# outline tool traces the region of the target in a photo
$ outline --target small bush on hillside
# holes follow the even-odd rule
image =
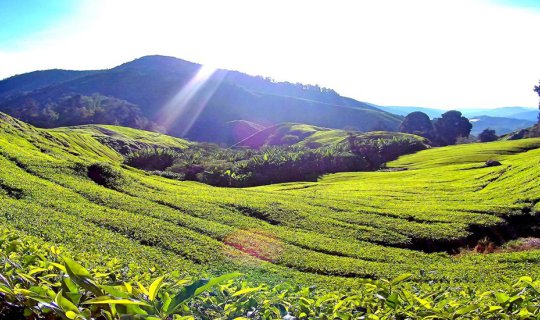
[[[294,135],[292,135],[288,134],[288,135],[283,136],[281,140],[283,144],[288,145],[292,145],[296,143],[300,140],[298,136]]]
[[[148,172],[149,174],[161,176],[169,179],[180,180],[186,180],[185,177],[185,175],[169,171],[164,171],[157,170],[153,171],[150,171]]]
[[[498,137],[496,134],[495,130],[489,129],[485,129],[480,133],[478,137],[481,143],[482,142],[490,142],[495,141],[499,138]]]
[[[108,163],[103,162],[99,162],[90,165],[87,169],[87,176],[96,183],[105,187],[113,189],[119,189],[125,180],[120,171]]]

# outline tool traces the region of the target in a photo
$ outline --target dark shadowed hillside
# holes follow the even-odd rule
[[[372,105],[341,96],[333,90],[317,86],[274,81],[268,78],[253,76],[234,71],[215,70],[193,63],[171,57],[157,56],[147,56],[108,70],[83,72],[54,70],[36,72],[12,77],[0,82],[0,110],[17,116],[33,124],[46,127],[92,123],[117,123],[136,127],[163,131],[176,136],[187,137],[195,140],[228,143],[239,142],[234,133],[239,130],[232,124],[239,120],[251,122],[265,128],[283,122],[295,122],[331,128],[353,128],[363,131],[379,128],[395,130],[401,121],[400,117],[378,109]],[[62,117],[61,112],[53,107],[73,96],[91,97],[97,95],[126,102],[137,116],[137,121],[123,122],[115,117],[93,117],[93,108],[87,108],[86,113],[80,119],[72,116],[68,123]],[[237,122],[242,125],[247,122]]]
[[[0,97],[6,98],[10,96],[10,95],[19,94],[32,91],[40,88],[57,84],[96,73],[100,71],[78,71],[54,69],[53,70],[37,71],[11,77],[0,82]]]

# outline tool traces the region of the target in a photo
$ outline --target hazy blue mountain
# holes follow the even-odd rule
[[[527,128],[533,126],[535,122],[527,120],[518,119],[501,117],[480,116],[476,117],[470,117],[469,121],[474,125],[470,134],[477,135],[485,129],[489,128],[490,129],[495,130],[498,135],[506,134],[512,132],[516,130]]]
[[[461,109],[462,113],[467,117],[485,116],[498,117],[510,118],[521,119],[525,120],[536,121],[538,114],[538,109],[534,108],[522,107],[500,107],[502,108],[484,109]]]
[[[15,76],[0,82],[0,87],[9,88],[10,96],[0,94],[0,111],[13,114],[21,110],[26,110],[26,120],[32,123],[44,113],[54,118],[55,114],[45,109],[52,104],[56,105],[75,94],[90,98],[96,94],[128,103],[133,110],[138,109],[145,122],[170,134],[202,141],[231,142],[231,121],[243,120],[267,127],[285,122],[302,123],[330,128],[353,128],[363,131],[378,128],[396,130],[402,117],[381,110],[373,105],[342,96],[333,90],[317,86],[285,82],[276,82],[268,78],[249,75],[235,71],[221,70],[201,73],[201,65],[172,57],[156,56],[147,56],[107,70],[85,72],[49,70]]]
[[[418,107],[410,106],[376,106],[382,110],[395,114],[405,116],[410,113],[418,111],[422,112],[426,114],[431,118],[441,117],[440,116],[445,112],[449,110],[429,108]]]

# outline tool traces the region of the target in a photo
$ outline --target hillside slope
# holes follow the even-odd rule
[[[422,139],[420,137],[404,133],[395,132],[375,131],[364,133],[336,129],[332,129],[302,124],[288,123],[283,123],[278,125],[263,129],[257,132],[234,145],[238,147],[260,148],[266,146],[296,146],[312,148],[317,148],[323,146],[335,145],[343,141],[348,137],[349,133],[353,133],[357,139],[378,139],[401,138]]]
[[[253,281],[263,280],[275,283],[289,279],[302,284],[341,287],[355,286],[364,277],[393,277],[405,272],[437,281],[466,282],[476,286],[496,286],[503,276],[513,277],[540,272],[540,251],[451,256],[445,253],[473,243],[486,236],[498,244],[514,238],[533,234],[540,207],[539,177],[540,139],[457,146],[424,151],[407,158],[418,157],[412,170],[389,172],[344,173],[329,175],[317,182],[292,183],[243,189],[216,188],[198,183],[177,181],[151,175],[120,164],[122,155],[96,138],[91,132],[102,131],[102,127],[48,130],[38,129],[1,114],[0,128],[0,225],[65,247],[89,263],[104,263],[115,257],[122,266],[130,264],[131,272],[156,266],[165,271],[225,273],[234,270],[241,270]],[[169,143],[172,138],[118,128],[104,127],[121,135],[124,140],[141,134],[154,143]],[[107,186],[96,183],[89,173],[97,162],[111,180]],[[502,155],[502,166],[483,167],[486,156],[475,158],[486,147],[491,157]],[[424,165],[438,159],[457,156],[455,160],[435,165]],[[408,163],[406,156],[395,163]]]
[[[285,122],[295,122],[332,128],[354,127],[364,131],[380,126],[394,131],[400,123],[401,117],[380,110],[371,105],[341,96],[332,90],[315,86],[273,81],[265,78],[251,76],[234,71],[214,69],[171,57],[147,56],[108,70],[90,72],[84,76],[53,77],[54,70],[16,76],[0,82],[0,87],[9,87],[11,92],[21,93],[0,100],[0,111],[16,115],[32,123],[50,127],[46,122],[39,122],[28,115],[48,116],[59,112],[54,109],[64,98],[79,94],[87,98],[97,94],[108,98],[117,99],[135,105],[148,122],[155,123],[157,128],[172,135],[202,141],[230,143],[232,139],[228,122],[239,120],[254,122],[266,127]],[[50,75],[51,82],[44,86],[45,75]],[[70,125],[89,123],[83,119],[78,123],[70,123]],[[28,85],[35,82],[40,85]],[[26,93],[30,88],[35,90]],[[20,110],[25,110],[21,115]]]

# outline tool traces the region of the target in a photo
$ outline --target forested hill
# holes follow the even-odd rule
[[[365,131],[375,129],[395,130],[400,123],[401,117],[378,109],[372,105],[341,96],[333,90],[317,86],[274,81],[268,78],[247,75],[236,71],[216,70],[176,58],[161,56],[146,56],[108,70],[80,72],[61,70],[50,70],[19,75],[0,81],[0,110],[35,125],[49,127],[95,123],[116,124],[165,132],[175,136],[187,137],[194,140],[204,141],[234,143],[245,137],[235,137],[235,127],[230,123],[239,120],[249,121],[264,127],[268,127],[284,122],[293,122],[341,129],[347,127]]]

